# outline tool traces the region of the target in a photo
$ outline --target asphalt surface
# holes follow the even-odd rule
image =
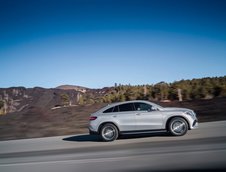
[[[198,171],[202,172],[215,171],[219,172],[226,171],[226,121],[201,123],[198,129],[190,131],[184,136],[180,137],[173,137],[163,133],[144,135],[136,135],[122,138],[113,142],[108,143],[100,141],[98,137],[86,134],[82,135],[66,136],[31,139],[4,141],[0,142],[0,172],[47,172],[84,172],[88,171],[97,172],[113,171],[134,172],[149,172],[182,171],[186,172],[191,171]]]

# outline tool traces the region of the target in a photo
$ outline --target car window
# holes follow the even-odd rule
[[[134,108],[133,103],[128,103],[120,105],[119,106],[119,110],[120,112],[129,111],[134,111]]]
[[[109,113],[113,112],[114,107],[112,107],[108,109],[103,112],[104,113]]]
[[[136,111],[152,111],[152,106],[150,104],[142,103],[134,103],[134,104]]]
[[[119,112],[119,107],[117,106],[115,106],[113,112]]]

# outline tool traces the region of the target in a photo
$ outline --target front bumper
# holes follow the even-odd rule
[[[198,128],[198,120],[197,119],[193,121],[195,122],[192,123],[191,129],[195,129]]]

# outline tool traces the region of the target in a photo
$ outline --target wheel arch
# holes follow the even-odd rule
[[[186,122],[188,126],[188,130],[192,129],[190,127],[190,125],[188,121],[185,117],[178,115],[175,116],[171,116],[171,117],[167,119],[165,126],[165,127],[168,131],[169,122],[174,118],[178,118],[176,117],[184,119]]]
[[[100,134],[101,128],[106,124],[112,124],[117,128],[119,135],[120,133],[120,131],[118,125],[111,121],[106,121],[102,123],[101,123],[98,128],[98,134]]]

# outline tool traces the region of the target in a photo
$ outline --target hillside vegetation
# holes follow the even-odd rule
[[[121,101],[141,99],[145,100],[158,101],[172,101],[177,100],[181,101],[186,100],[209,99],[216,97],[222,97],[226,96],[226,76],[222,77],[218,77],[197,79],[176,81],[172,83],[161,82],[153,85],[139,85],[135,86],[127,85],[115,84],[115,87],[114,87],[102,97],[96,99],[88,94],[84,96],[82,101],[83,103],[96,102],[103,102],[108,103]]]

